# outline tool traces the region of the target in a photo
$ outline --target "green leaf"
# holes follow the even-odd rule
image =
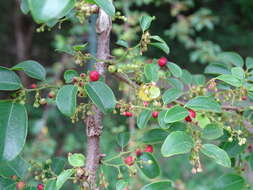
[[[221,75],[222,74],[231,74],[230,69],[226,64],[218,62],[214,62],[216,63],[212,63],[208,65],[205,69],[204,73],[209,74]]]
[[[233,86],[238,87],[242,86],[242,81],[236,77],[232,75],[226,74],[222,74],[224,75],[221,75],[215,78],[222,81]]]
[[[76,86],[72,85],[64,85],[66,86],[61,87],[57,94],[56,98],[56,102],[57,106],[61,113],[65,115],[70,117],[74,115],[76,110],[76,98],[78,90],[78,89]]]
[[[216,180],[215,181],[214,185],[212,189],[213,190],[243,190],[245,185],[245,181],[241,176],[234,174],[226,174],[220,177]]]
[[[168,78],[167,80],[170,85],[175,88],[179,90],[183,91],[184,87],[183,83],[179,80],[176,78]]]
[[[56,190],[59,190],[69,178],[73,175],[75,170],[73,169],[67,169],[69,170],[65,170],[62,172],[61,173],[57,178],[56,185]]]
[[[150,81],[157,82],[159,79],[159,74],[158,76],[159,67],[155,64],[146,64],[144,67],[144,73],[147,80],[147,82],[152,82]]]
[[[143,32],[144,32],[150,28],[151,24],[151,22],[156,18],[154,17],[150,17],[152,16],[144,15],[146,16],[141,16],[140,20],[139,20],[142,31]]]
[[[206,111],[221,112],[221,107],[219,103],[215,101],[212,97],[204,96],[198,96],[188,101],[184,106],[194,110]]]
[[[159,112],[158,119],[159,126],[164,129],[166,129],[170,127],[172,125],[170,124],[165,123],[165,120],[164,119],[167,111],[164,110],[164,111]]]
[[[139,128],[143,128],[147,126],[147,124],[150,119],[152,114],[150,110],[144,110],[138,115],[137,120],[137,125]]]
[[[45,190],[55,190],[56,188],[56,180],[48,180],[46,184],[45,185]]]
[[[247,57],[246,59],[246,63],[247,69],[252,69],[253,67],[253,58],[251,57]]]
[[[210,124],[206,125],[206,126],[202,132],[202,138],[210,140],[213,140],[218,138],[222,136],[223,134],[223,129],[217,124]]]
[[[66,70],[64,73],[64,79],[66,83],[72,83],[74,77],[78,77],[79,76],[76,70]]]
[[[245,78],[245,74],[243,69],[240,67],[233,67],[231,70],[232,75],[240,80],[243,80]]]
[[[119,40],[115,43],[118,45],[126,48],[129,48],[128,42],[127,42],[123,40]]]
[[[168,110],[165,115],[164,120],[165,123],[172,123],[183,120],[186,116],[188,116],[189,113],[188,110],[181,106],[177,106],[179,105],[175,106]]]
[[[174,88],[169,88],[171,89],[166,90],[162,97],[164,104],[167,104],[172,102],[176,100],[182,95],[182,91],[178,89]]]
[[[149,90],[149,97],[153,99],[155,99],[159,97],[161,92],[160,91],[159,87],[155,86],[151,86]]]
[[[170,62],[169,61],[166,65],[174,77],[176,77],[180,78],[182,75],[182,70],[177,64]]]
[[[207,115],[199,113],[197,113],[196,120],[198,123],[198,124],[201,128],[205,128],[207,125],[211,123],[209,117]]]
[[[16,74],[16,73],[6,68],[0,66],[0,90],[7,91],[11,91],[20,89],[22,86],[21,82],[19,78]]]
[[[159,166],[157,162],[151,153],[143,152],[143,154],[137,158],[137,163],[139,168],[142,172],[143,174],[149,178],[155,178],[159,176],[160,174],[160,170]]]
[[[245,149],[247,147],[246,144],[240,146],[238,143],[240,142],[233,140],[235,141],[230,142],[226,142],[222,143],[220,147],[224,150],[226,151],[229,156],[229,157],[234,158],[238,155],[242,153]]]
[[[18,64],[13,67],[12,66],[12,70],[21,70],[25,72],[26,74],[32,78],[40,80],[42,80],[42,81],[46,79],[46,72],[43,66],[37,62],[32,60],[26,60],[28,61],[24,61]]]
[[[143,137],[141,139],[142,142],[146,144],[152,144],[161,143],[165,140],[169,133],[165,130],[161,129],[152,129],[148,131],[143,135]]]
[[[85,87],[88,95],[95,105],[104,113],[108,111],[110,111],[114,109],[116,105],[116,99],[111,88],[104,83],[104,82],[99,81],[97,82],[92,82],[86,85]]]
[[[188,71],[184,69],[182,71],[181,80],[186,84],[190,85],[192,82],[192,74]]]
[[[109,16],[113,17],[115,14],[115,8],[111,0],[94,0],[95,3],[106,12]]]
[[[28,121],[27,113],[25,108],[24,105],[19,104],[14,102],[5,101],[1,101],[3,102],[0,102],[0,135],[0,160],[6,161],[10,161],[16,158],[23,148],[26,138],[27,135]]]
[[[189,153],[194,146],[194,143],[192,137],[187,134],[186,132],[180,131],[175,131],[177,132],[173,132],[169,135],[168,136],[164,142],[161,148],[161,152],[164,157],[169,157],[175,155]]]
[[[39,24],[43,23],[47,23],[53,20],[57,20],[65,16],[74,8],[75,4],[75,0],[32,0],[28,0],[29,6],[30,9],[34,20]]]
[[[128,184],[129,183],[124,180],[119,180],[118,182],[117,180],[116,186],[116,190],[125,190],[127,188]]]
[[[9,178],[14,175],[22,179],[25,177],[28,171],[29,165],[24,159],[19,156],[14,159],[15,160],[9,161],[4,161],[0,162],[0,176],[7,178]]]
[[[228,155],[224,150],[220,148],[215,145],[211,144],[204,144],[201,148],[201,152],[207,156],[212,159],[218,164],[222,165],[222,166],[230,168],[231,167],[231,163],[230,159]]]
[[[119,133],[117,137],[117,142],[119,145],[119,146],[123,148],[128,145],[130,139],[130,135],[129,132],[121,132],[123,133]]]
[[[205,84],[205,80],[206,80],[205,76],[200,74],[195,74],[197,75],[193,75],[192,82],[194,85],[204,85]]]
[[[84,155],[79,153],[74,153],[76,154],[73,154],[69,156],[68,157],[68,161],[71,166],[76,167],[80,167],[84,166],[85,162],[85,160],[86,160]]]
[[[231,64],[239,67],[243,67],[244,63],[244,62],[242,58],[239,54],[232,52],[225,52],[218,55],[219,60],[227,64]]]
[[[12,180],[0,177],[0,189],[3,190],[16,190],[16,182]]]
[[[21,10],[23,14],[28,14],[29,10],[30,11],[28,3],[28,0],[21,0],[20,7]]]
[[[172,184],[171,181],[165,180],[167,181],[163,180],[165,181],[160,181],[154,182],[144,186],[144,187],[141,188],[141,190],[173,190]]]
[[[77,51],[81,51],[85,50],[88,44],[86,42],[85,44],[81,44],[72,46],[73,50]]]
[[[37,187],[31,186],[29,186],[24,189],[25,190],[37,190]]]
[[[61,157],[56,157],[52,159],[52,163],[51,168],[54,173],[58,175],[62,172],[67,162],[67,160],[65,158]]]
[[[169,46],[167,44],[161,37],[157,36],[151,36],[150,39],[152,39],[158,42],[153,42],[149,44],[151,45],[158,48],[162,50],[167,54],[169,54],[170,50]]]

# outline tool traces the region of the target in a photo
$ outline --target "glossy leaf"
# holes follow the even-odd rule
[[[244,65],[244,62],[242,58],[239,54],[232,52],[224,52],[218,55],[218,56],[221,61],[227,64],[231,64],[236,66],[241,67]]]
[[[147,80],[149,82],[154,81],[152,82],[157,82],[159,79],[158,70],[159,72],[159,67],[157,65],[153,64],[146,64],[144,67],[144,73]]]
[[[177,89],[183,91],[184,87],[183,83],[181,81],[176,78],[168,78],[167,80],[168,82],[172,87]]]
[[[71,166],[76,167],[80,167],[84,166],[85,162],[86,159],[84,155],[79,153],[75,153],[69,156],[68,157],[68,161]]]
[[[66,83],[71,83],[72,82],[74,77],[78,77],[78,75],[77,71],[73,70],[68,70],[64,72],[64,78]]]
[[[251,57],[247,57],[246,59],[246,63],[247,69],[252,69],[253,67],[253,58]]]
[[[64,184],[74,173],[74,169],[67,169],[69,170],[65,170],[62,172],[61,173],[57,178],[56,185],[56,190],[59,190]]]
[[[223,134],[223,129],[217,124],[209,124],[207,125],[206,125],[202,132],[202,138],[210,140],[213,140],[218,138],[222,136]]]
[[[137,163],[139,168],[142,172],[143,174],[149,178],[155,178],[159,176],[160,174],[160,170],[159,166],[157,162],[153,156],[152,154],[144,152],[142,155],[137,158]]]
[[[231,74],[229,67],[223,63],[217,62],[219,63],[214,63],[210,64],[205,68],[204,73],[209,74],[221,75],[222,74]]]
[[[116,105],[116,99],[111,88],[104,83],[104,82],[99,81],[97,82],[92,82],[86,85],[85,87],[88,95],[93,102],[101,111],[105,113],[105,112],[110,111],[114,109]]]
[[[207,111],[217,112],[221,112],[221,107],[219,103],[215,101],[212,97],[204,96],[198,96],[188,101],[184,106],[194,110]]]
[[[141,17],[139,23],[140,21],[140,27],[141,25],[142,32],[144,32],[149,29],[149,28],[151,25],[151,23],[154,19],[155,18],[147,15],[146,15]]]
[[[167,111],[163,110],[164,111],[159,112],[158,119],[159,126],[164,129],[167,129],[172,125],[164,122],[166,121],[164,119]]]
[[[56,188],[56,180],[48,180],[46,184],[45,185],[45,190],[55,190]]]
[[[182,71],[181,79],[184,83],[189,85],[190,84],[192,83],[192,76],[190,72],[184,69]]]
[[[117,137],[117,142],[119,145],[119,146],[123,148],[124,147],[128,145],[130,139],[130,135],[129,132],[121,132],[123,133],[119,133]]]
[[[164,122],[167,123],[172,123],[183,120],[187,115],[188,117],[188,110],[181,106],[177,106],[179,105],[175,106],[169,109],[166,113],[164,118]]]
[[[193,147],[194,145],[194,143],[192,137],[187,134],[186,132],[180,131],[175,131],[177,132],[173,132],[169,135],[168,136],[164,142],[161,148],[161,152],[164,157],[169,157],[175,155],[189,153]]]
[[[227,153],[222,149],[213,144],[204,144],[201,149],[201,152],[207,156],[212,159],[218,164],[222,165],[222,166],[230,168],[231,166],[231,162],[229,157]]]
[[[240,67],[233,67],[231,70],[232,75],[237,78],[241,80],[243,80],[245,78],[245,74],[243,69]]]
[[[106,12],[109,16],[113,17],[115,14],[115,8],[112,2],[112,0],[94,0],[95,3]]]
[[[238,155],[242,153],[245,149],[247,146],[245,144],[240,146],[238,143],[239,143],[239,142],[235,140],[231,142],[226,142],[222,143],[220,147],[224,150],[226,151],[229,156],[229,157],[234,158]]]
[[[139,128],[143,128],[147,126],[148,121],[150,120],[151,116],[152,115],[151,110],[144,110],[138,115],[137,120],[137,125]]]
[[[58,92],[56,98],[56,104],[61,113],[65,115],[70,117],[74,115],[75,114],[76,106],[76,101],[78,89],[76,86],[72,85],[66,85],[62,87],[61,88]]]
[[[15,160],[9,161],[4,161],[0,162],[0,176],[7,178],[9,178],[14,175],[22,179],[26,176],[28,171],[29,165],[24,159],[19,156],[14,159]]]
[[[141,188],[141,190],[173,190],[172,184],[171,181],[156,181],[158,182],[154,182],[144,186],[144,187]]]
[[[129,183],[124,180],[119,180],[118,182],[117,180],[116,186],[116,190],[125,190],[127,188],[128,184]]]
[[[58,175],[62,172],[67,162],[67,160],[65,158],[61,157],[56,157],[52,159],[52,163],[51,168],[54,173]]]
[[[25,72],[28,76],[35,79],[42,80],[42,81],[46,79],[46,71],[42,65],[35,61],[31,60],[26,60],[28,61],[24,61],[18,64],[13,67],[12,66],[12,70],[21,70]]]
[[[22,86],[20,79],[16,74],[16,73],[6,68],[2,67],[0,67],[0,90],[7,91],[11,91],[20,89]]]
[[[239,87],[242,86],[242,81],[234,76],[232,75],[226,74],[222,74],[224,75],[221,75],[215,78],[222,81],[235,87]]]
[[[148,144],[152,144],[161,143],[165,140],[169,133],[165,130],[161,129],[152,129],[150,130],[145,133],[144,134],[141,140],[143,143]]]
[[[27,134],[28,122],[27,113],[25,108],[24,105],[23,105],[13,102],[1,101],[3,102],[0,102],[0,135],[0,160],[10,161],[16,158],[23,148],[26,138]]]
[[[151,45],[158,48],[162,50],[167,54],[169,54],[170,50],[170,49],[166,42],[159,36],[152,36],[149,38],[158,42],[153,42],[149,44]]]
[[[200,74],[195,74],[197,75],[193,75],[192,81],[193,85],[204,85],[206,80],[205,76]]]
[[[75,4],[75,0],[32,0],[28,0],[29,6],[30,9],[34,20],[39,24],[43,23],[47,23],[53,20],[57,20],[65,16],[73,9]]]
[[[0,189],[3,190],[16,190],[16,182],[12,180],[0,177]]]
[[[172,102],[176,100],[182,95],[182,91],[176,88],[171,88],[167,90],[166,90],[162,97],[164,104],[167,104]]]
[[[166,65],[171,73],[172,73],[173,76],[179,78],[182,76],[182,70],[177,64],[170,62],[169,61]]]
[[[241,176],[234,174],[226,174],[220,177],[216,180],[215,179],[214,188],[213,186],[212,190],[242,190],[244,189],[245,181]]]
[[[23,14],[28,14],[29,10],[30,11],[28,3],[28,0],[21,0],[20,7],[21,10]]]

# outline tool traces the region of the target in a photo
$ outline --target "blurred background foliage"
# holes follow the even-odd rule
[[[194,73],[203,73],[205,66],[215,60],[215,56],[222,51],[235,51],[244,57],[253,55],[253,35],[252,31],[253,15],[253,0],[128,0],[120,1],[116,0],[115,4],[118,11],[127,16],[129,22],[125,23],[120,20],[116,20],[113,25],[112,48],[112,55],[121,54],[123,50],[114,44],[119,39],[123,39],[133,45],[139,40],[141,32],[138,22],[140,15],[147,14],[157,17],[153,23],[150,32],[160,36],[169,44],[171,51],[168,60],[176,63]],[[66,54],[59,53],[57,49],[66,49],[72,45],[87,42],[91,53],[95,54],[96,42],[94,27],[95,16],[81,24],[76,20],[66,21],[50,30],[40,33],[36,32],[37,25],[32,21],[31,17],[22,14],[17,1],[2,1],[0,8],[0,60],[1,66],[12,67],[20,61],[27,59],[37,60],[47,68],[49,81],[60,82],[64,69],[75,68],[74,60]],[[44,161],[54,156],[66,156],[68,152],[85,152],[85,128],[82,122],[72,124],[70,120],[63,117],[52,104],[44,108],[36,109],[30,106],[28,111],[30,120],[28,142],[24,150],[23,155],[26,160],[34,159],[40,161]],[[204,172],[196,175],[191,175],[191,167],[184,156],[177,156],[169,159],[159,158],[159,146],[154,148],[163,168],[162,176],[176,181],[178,189],[208,190],[215,180],[224,172],[222,168],[207,160],[205,165]],[[104,131],[101,142],[102,152],[111,156],[121,149],[116,145],[116,137],[118,133],[129,130],[129,121],[122,117],[106,116],[104,120]],[[117,173],[113,168],[102,167],[110,184],[109,189],[114,190]],[[164,56],[160,50],[151,47],[145,55],[147,60]],[[135,190],[142,186],[147,179],[144,176],[136,179],[131,189]],[[22,79],[28,87],[33,81],[23,76]],[[91,63],[86,65],[87,69],[93,68]],[[126,89],[126,96],[130,95]]]

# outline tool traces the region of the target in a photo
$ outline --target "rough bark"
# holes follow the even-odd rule
[[[99,189],[96,184],[96,175],[99,164],[101,157],[100,150],[99,146],[100,136],[102,132],[102,112],[94,105],[92,109],[93,114],[89,116],[86,120],[86,124],[87,146],[87,152],[86,171],[88,175],[87,181],[91,190],[97,190]],[[109,45],[110,41],[110,36],[112,24],[110,17],[100,8],[96,24],[97,40],[97,59],[107,60],[110,54],[110,49]],[[105,63],[101,62],[97,62],[95,65],[95,69],[99,72],[101,76],[105,76]]]

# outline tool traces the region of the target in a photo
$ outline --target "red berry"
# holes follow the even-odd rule
[[[16,186],[17,190],[23,190],[24,189],[26,185],[25,182],[21,181],[17,183]]]
[[[195,111],[190,109],[189,111],[188,109],[189,115],[191,118],[195,118],[196,116],[196,112]]]
[[[185,121],[188,122],[192,122],[192,118],[190,116],[186,116],[188,117],[185,117]]]
[[[138,157],[142,155],[142,150],[138,148],[138,149],[135,150],[136,156],[138,156]]]
[[[127,164],[128,166],[132,166],[133,165],[135,161],[134,157],[130,156],[129,156],[127,157],[126,157],[124,161],[126,165]]]
[[[100,77],[100,74],[96,71],[91,71],[90,74],[90,81],[98,81]]]
[[[78,78],[77,77],[73,77],[72,79],[72,83],[74,83],[78,82]]]
[[[52,91],[48,93],[48,98],[52,99],[53,98],[55,97],[55,92]]]
[[[37,87],[37,85],[33,83],[32,85],[31,83],[31,88],[34,89],[38,88]]]
[[[82,72],[80,75],[81,78],[84,78],[85,76],[84,72],[83,74]]]
[[[44,185],[42,184],[38,184],[37,187],[38,190],[44,190]]]
[[[152,113],[152,117],[154,118],[157,118],[159,114],[159,112],[155,111]]]
[[[246,96],[242,96],[241,99],[245,101],[246,100],[249,98]]]
[[[149,102],[144,101],[143,103],[144,107],[147,107],[149,104]]]
[[[85,86],[84,85],[84,82],[82,81],[80,81],[78,85],[81,87]]]
[[[152,145],[148,145],[145,149],[144,152],[148,152],[152,153],[153,151],[153,146]]]
[[[162,58],[158,59],[158,65],[161,67],[163,67],[167,64],[167,60],[168,61],[166,57],[160,57]]]
[[[124,112],[124,115],[127,117],[132,117],[134,115],[130,112]]]

